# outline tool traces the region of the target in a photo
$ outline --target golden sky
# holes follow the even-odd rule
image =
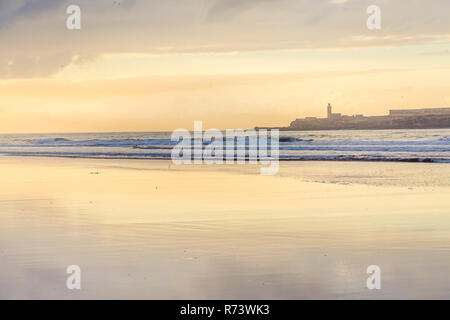
[[[45,132],[144,131],[172,130],[178,128],[192,128],[194,120],[203,120],[204,128],[248,128],[257,125],[284,126],[296,118],[307,116],[325,116],[326,103],[331,102],[336,111],[346,114],[363,113],[367,115],[386,114],[390,108],[429,107],[450,106],[450,3],[446,0],[371,0],[182,0],[56,1],[0,0],[0,133]],[[71,3],[81,6],[82,29],[71,31],[66,28],[66,9]],[[382,17],[382,30],[368,30],[366,8],[372,4],[380,5]]]

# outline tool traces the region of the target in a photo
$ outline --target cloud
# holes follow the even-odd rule
[[[54,9],[61,6],[64,1],[52,0],[42,0],[38,1],[26,0],[18,0],[14,1],[6,0],[0,0],[0,28],[7,26],[11,23],[17,22],[23,19],[33,19],[36,15],[45,13]]]
[[[330,3],[335,4],[343,4],[349,2],[349,0],[330,0]]]
[[[281,5],[281,3],[286,1],[280,0],[214,0],[208,11],[208,18],[214,19],[220,17],[229,17],[234,14],[237,14],[246,10],[259,6],[269,4]]]
[[[435,0],[431,7],[426,0],[411,0],[407,2],[390,0],[377,0],[382,10],[382,30],[374,32],[366,29],[366,9],[374,0],[339,2],[327,0],[167,0],[163,1],[149,0],[77,0],[82,10],[82,31],[68,31],[65,26],[66,15],[65,8],[74,1],[38,0],[0,0],[0,78],[45,77],[55,73],[78,57],[78,63],[106,54],[138,53],[147,54],[198,52],[237,52],[259,50],[338,48],[424,44],[439,41],[448,41],[450,33],[450,21],[447,16],[449,7],[448,0]]]

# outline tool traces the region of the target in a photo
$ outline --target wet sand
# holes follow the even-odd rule
[[[261,176],[257,166],[176,166],[168,161],[110,160],[8,157],[0,158],[0,298],[77,299],[311,299],[377,299],[450,298],[450,168],[449,164],[344,162],[282,162],[277,176]],[[66,267],[79,264],[82,271],[82,289],[74,292],[66,288]],[[381,290],[366,289],[366,267],[377,264],[382,270]]]

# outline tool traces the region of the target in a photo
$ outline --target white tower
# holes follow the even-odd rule
[[[332,107],[330,103],[328,103],[327,110],[327,118],[330,119],[332,118]]]

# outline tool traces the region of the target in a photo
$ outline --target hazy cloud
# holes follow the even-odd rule
[[[0,28],[6,26],[10,23],[19,21],[23,19],[31,19],[39,14],[44,14],[62,5],[63,1],[55,0],[38,0],[40,1],[32,0],[17,0],[13,1],[7,0],[0,0]]]
[[[449,42],[450,22],[448,15],[450,4],[448,0],[434,0],[432,6],[428,0],[411,0],[407,1],[389,0],[334,1],[326,0],[167,0],[163,1],[149,0],[78,0],[77,4],[82,8],[82,31],[68,31],[65,26],[66,15],[65,8],[74,1],[42,0],[0,0],[0,78],[43,77],[54,73],[74,61],[80,62],[103,54],[126,53],[166,54],[184,52],[215,52],[288,49],[339,48],[374,46],[396,46],[408,44],[424,44],[437,41]],[[374,32],[366,29],[366,9],[369,4],[379,4],[382,9],[382,30]]]
[[[281,3],[287,1],[281,0],[213,0],[208,11],[208,18],[215,18],[221,16],[228,16],[234,13],[238,13],[244,11],[248,9],[267,4],[273,4],[280,5]]]

